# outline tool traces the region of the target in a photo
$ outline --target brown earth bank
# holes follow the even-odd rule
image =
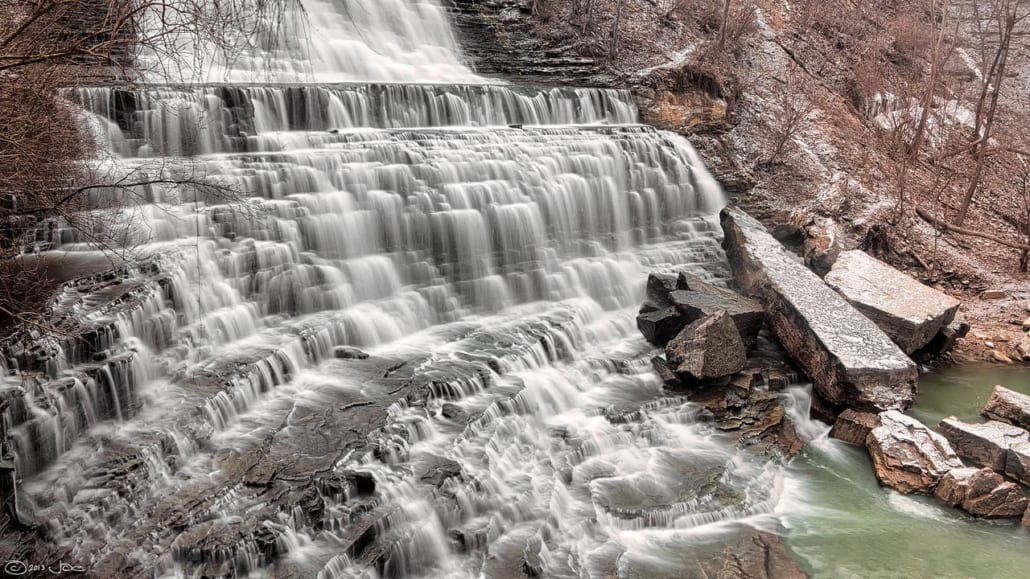
[[[785,243],[800,250],[815,224],[828,228],[837,250],[861,249],[962,301],[961,314],[973,329],[943,363],[979,361],[1007,364],[1030,360],[1030,276],[1024,269],[1030,235],[1030,161],[1018,130],[1030,117],[1030,106],[1022,102],[1029,81],[1025,71],[1030,44],[1019,20],[997,101],[995,126],[980,159],[969,119],[981,98],[983,82],[1002,43],[985,5],[1001,10],[1010,7],[1020,16],[1030,8],[1019,2],[956,2],[931,14],[923,3],[877,1],[833,6],[819,1],[736,0],[726,3],[694,0],[454,0],[463,20],[462,34],[478,25],[478,37],[464,39],[481,71],[531,82],[585,84],[633,88],[644,122],[689,136],[730,197],[742,208],[759,218]],[[975,182],[974,194],[961,228],[952,229],[966,193]],[[524,60],[538,63],[534,69],[517,65]],[[920,102],[931,102],[923,116]]]

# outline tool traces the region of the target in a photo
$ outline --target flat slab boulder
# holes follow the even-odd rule
[[[721,310],[714,314],[695,321],[685,328],[666,345],[666,357],[672,371],[682,378],[702,381],[726,377],[741,371],[747,363],[745,346],[730,315]]]
[[[885,333],[794,257],[753,218],[735,208],[726,208],[721,213],[725,249],[737,283],[748,294],[758,299],[767,308],[766,319],[782,344],[813,382],[818,393],[836,409],[850,408],[873,412],[908,408],[914,401],[917,367]]]
[[[949,417],[940,422],[937,429],[950,443],[960,457],[982,467],[986,467],[1001,472],[1005,471],[1009,448],[1014,444],[1030,441],[1030,435],[1024,430],[1006,423],[992,420],[982,424],[972,424],[963,422],[954,417]]]
[[[866,444],[872,460],[876,476],[881,483],[902,493],[912,493],[931,494],[945,474],[951,470],[964,466],[947,440],[914,418],[892,410],[880,414],[880,425],[870,431]]]
[[[943,329],[954,320],[960,305],[959,301],[937,290],[924,285],[910,276],[870,256],[862,251],[854,250],[841,253],[830,271],[824,278],[825,282],[842,295],[845,299],[873,321],[906,353],[912,353],[926,346]]]
[[[942,477],[934,493],[935,497],[950,506],[961,508],[975,516],[986,518],[1018,518],[1024,514],[1028,506],[1028,500],[1023,490],[1017,484],[1006,481],[1001,475],[989,468],[958,468],[950,471]]]
[[[757,301],[730,290],[705,281],[698,276],[684,273],[679,276],[679,289],[668,294],[669,299],[675,307],[691,321],[696,320],[724,309],[731,317],[746,345],[754,345],[762,325],[765,314],[764,307]]]
[[[982,410],[983,415],[992,419],[1010,423],[1025,429],[1030,429],[1030,396],[1019,393],[1000,385],[996,385]]]
[[[879,416],[875,414],[866,412],[860,412],[850,409],[846,409],[837,418],[830,432],[831,437],[853,445],[865,447],[869,433],[880,424]]]

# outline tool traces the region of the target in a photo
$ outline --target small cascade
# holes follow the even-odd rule
[[[134,573],[166,577],[573,577],[650,574],[655,557],[674,561],[693,544],[714,544],[732,528],[773,525],[784,482],[782,468],[737,448],[687,398],[664,391],[633,321],[648,271],[690,270],[714,279],[727,277],[716,218],[723,196],[687,139],[642,125],[627,90],[517,87],[478,77],[462,61],[441,4],[435,0],[304,2],[305,19],[293,10],[273,40],[252,43],[231,63],[198,49],[194,56],[209,63],[203,82],[147,76],[136,87],[92,87],[65,93],[108,150],[95,169],[115,181],[142,177],[148,184],[95,191],[96,211],[116,224],[127,266],[66,285],[54,306],[75,339],[42,340],[27,333],[4,353],[8,373],[0,397],[7,402],[15,464],[48,541],[96,576],[120,576],[131,559]],[[24,246],[72,265],[92,264],[103,255],[92,236],[56,219],[34,233]],[[794,389],[786,405],[799,424],[806,409],[803,391]]]

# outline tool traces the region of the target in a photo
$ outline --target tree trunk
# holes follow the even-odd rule
[[[616,8],[615,18],[613,23],[612,40],[609,57],[610,60],[614,60],[617,55],[619,39],[619,31],[621,16],[623,5],[623,0],[618,0]]]
[[[997,70],[995,71],[994,88],[991,95],[990,105],[984,119],[983,134],[981,141],[981,146],[976,149],[976,166],[973,177],[967,189],[954,223],[957,226],[962,226],[968,214],[969,207],[978,189],[987,158],[986,151],[986,145],[990,138],[996,114],[1000,92],[1005,74],[1011,41],[1015,25],[1022,18],[1017,18],[1015,6],[1009,12],[1007,4],[1004,25],[1001,31]]]
[[[731,4],[731,0],[724,0],[723,11],[719,34],[718,46],[720,49],[724,49],[727,29],[729,23],[729,19]]]

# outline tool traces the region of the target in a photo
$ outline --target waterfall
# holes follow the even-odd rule
[[[122,201],[113,209],[96,209],[119,226],[121,247],[135,258],[115,277],[67,285],[59,299],[90,332],[85,340],[54,340],[45,354],[16,356],[39,380],[13,400],[11,417],[17,466],[51,540],[88,568],[118,575],[128,559],[155,576],[509,577],[514,569],[558,578],[646,573],[649,563],[740,524],[771,517],[782,487],[778,468],[740,456],[699,422],[694,404],[663,391],[633,321],[648,271],[691,270],[710,278],[726,277],[716,220],[723,196],[686,138],[642,125],[628,91],[512,86],[476,76],[464,63],[442,6],[435,0],[340,0],[297,3],[278,29],[280,42],[254,42],[230,63],[197,49],[193,60],[209,60],[205,83],[186,85],[179,79],[136,86],[83,88],[66,92],[108,151],[95,165],[113,180],[144,178],[148,184],[97,192]],[[96,260],[101,247],[80,229],[58,221],[36,233],[33,246],[69,262]]]

